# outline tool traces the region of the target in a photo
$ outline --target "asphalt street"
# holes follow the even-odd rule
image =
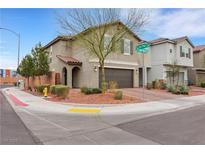
[[[200,105],[202,106],[195,107],[188,109],[170,113],[160,115],[135,121],[125,123],[117,125],[117,127],[122,129],[133,134],[141,136],[147,139],[151,140],[160,144],[172,144],[176,145],[177,144],[184,145],[201,144],[205,144],[205,105]]]
[[[32,133],[26,128],[24,124],[20,119],[7,101],[6,99],[0,91],[0,145],[29,145],[40,144],[39,140],[33,137]]]

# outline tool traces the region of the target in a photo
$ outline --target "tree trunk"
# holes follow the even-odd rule
[[[34,80],[34,76],[32,76],[32,87],[31,87],[33,92],[34,89],[35,87],[34,83],[35,85]]]
[[[38,76],[39,80],[39,85],[41,85],[41,76],[40,75]]]
[[[100,63],[101,72],[101,76],[102,80],[101,85],[102,92],[105,93],[107,91],[108,87],[107,83],[106,82],[105,75],[104,62]]]
[[[104,63],[100,65],[101,67],[101,74],[102,82],[105,82],[105,74]]]
[[[27,77],[27,89],[29,89],[29,77]]]
[[[179,73],[177,71],[177,86],[178,88],[179,80]]]

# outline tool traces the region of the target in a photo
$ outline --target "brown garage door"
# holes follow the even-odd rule
[[[112,81],[117,81],[119,86],[119,88],[132,88],[133,86],[133,70],[123,69],[106,68],[105,68],[105,77],[107,82]],[[101,88],[101,80],[102,82],[101,76],[101,72],[100,70],[99,77],[99,85]]]

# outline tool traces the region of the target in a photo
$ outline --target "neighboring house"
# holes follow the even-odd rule
[[[181,85],[186,85],[188,80],[188,73],[187,75],[188,68],[193,67],[193,50],[194,46],[187,36],[174,39],[162,38],[151,41],[150,40],[151,46],[151,63],[152,69],[150,70],[150,74],[148,77],[148,82],[150,83],[155,80],[157,79],[159,80],[163,80],[170,84],[170,78],[168,77],[170,72],[170,66],[174,64],[179,67],[179,72],[180,72],[176,80],[178,80],[178,84]]]
[[[188,75],[189,73],[190,82],[196,85],[200,85],[201,82],[205,82],[205,45],[199,45],[201,46],[197,46],[194,48],[193,55],[194,67],[190,69]]]
[[[60,74],[60,79],[61,83],[73,88],[78,88],[83,86],[92,87],[99,87],[101,82],[100,70],[98,60],[96,57],[90,55],[86,49],[79,45],[79,40],[74,37],[70,36],[59,36],[43,47],[49,51],[50,62],[50,71],[55,72]],[[121,42],[121,47],[120,51],[115,52],[109,55],[105,61],[105,67],[106,81],[114,80],[118,82],[120,88],[125,88],[138,87],[140,82],[142,82],[140,78],[142,72],[140,71],[142,67],[142,55],[134,51],[136,46],[142,41],[138,36],[133,33],[134,32],[129,31],[124,37]],[[145,55],[145,66],[148,68],[151,68],[150,53]],[[117,30],[118,26],[124,26],[122,22],[117,22],[110,25],[111,30]],[[109,32],[105,34],[105,39],[109,38]],[[147,80],[147,71],[144,76]]]

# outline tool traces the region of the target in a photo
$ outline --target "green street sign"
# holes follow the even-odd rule
[[[146,42],[141,44],[140,43],[137,47],[136,45],[136,51],[139,53],[147,53],[149,51],[150,45],[150,44]]]

